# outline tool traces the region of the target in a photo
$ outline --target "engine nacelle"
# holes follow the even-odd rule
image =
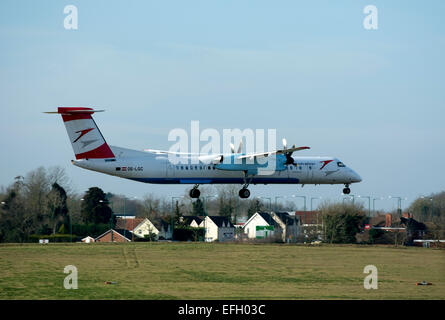
[[[201,162],[207,164],[218,164],[223,162],[224,160],[224,156],[222,155],[214,156],[216,155],[202,155],[204,156],[199,156],[198,159]]]

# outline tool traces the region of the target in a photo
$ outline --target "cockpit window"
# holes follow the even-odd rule
[[[341,162],[337,162],[338,167],[345,167],[345,165]]]

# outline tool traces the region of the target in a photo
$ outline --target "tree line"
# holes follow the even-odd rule
[[[250,216],[257,211],[266,209],[265,203],[257,199],[239,200],[236,186],[202,187],[202,199],[193,200],[185,193],[181,199],[175,199],[147,194],[141,199],[129,198],[123,195],[118,195],[106,192],[97,187],[91,187],[83,193],[77,193],[73,190],[71,180],[67,175],[64,169],[56,166],[48,168],[40,167],[27,173],[23,176],[16,176],[13,182],[7,187],[2,186],[0,192],[0,242],[23,242],[34,241],[42,236],[51,237],[57,241],[67,241],[68,236],[74,233],[77,237],[89,235],[97,236],[109,229],[114,227],[116,222],[116,215],[128,214],[151,219],[162,219],[169,220],[175,212],[184,215],[220,215],[229,217],[246,215]],[[279,209],[284,210],[287,204],[281,204]],[[289,203],[286,208],[293,209],[293,204]]]
[[[218,215],[228,217],[235,224],[240,217],[249,218],[257,211],[296,211],[296,206],[292,201],[278,203],[272,209],[270,202],[264,202],[257,198],[247,199],[239,199],[237,185],[204,186],[201,190],[201,199],[191,199],[185,190],[183,197],[160,197],[153,194],[146,194],[142,199],[132,198],[103,191],[97,187],[92,187],[80,194],[74,191],[70,179],[62,167],[40,167],[22,176],[17,176],[9,186],[0,188],[0,242],[21,242],[34,241],[42,236],[51,237],[56,241],[67,241],[72,234],[76,236],[76,240],[87,235],[97,236],[116,225],[116,215],[126,214],[153,219],[163,219],[169,222],[174,218],[176,222],[180,216],[194,215],[192,216]],[[356,243],[356,233],[361,233],[365,224],[370,222],[366,211],[361,204],[323,202],[318,209],[322,220],[323,230],[315,230],[317,235],[321,233],[325,241],[332,243]],[[436,238],[444,238],[445,222],[445,192],[417,198],[410,206],[407,211],[411,213],[416,220],[425,223],[430,236]],[[375,232],[371,236],[371,241],[377,241],[384,234]],[[393,221],[400,226],[399,213],[395,212]]]

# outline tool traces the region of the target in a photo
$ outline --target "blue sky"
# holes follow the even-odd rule
[[[441,161],[445,157],[444,92],[445,1],[275,1],[4,1],[0,3],[0,97],[1,159],[0,184],[6,186],[19,174],[23,174],[41,165],[48,166],[58,165],[66,168],[78,193],[95,184],[107,191],[141,197],[148,192],[163,195],[181,195],[186,187],[148,185],[85,171],[70,164],[73,154],[61,119],[40,113],[65,105],[97,106],[108,110],[95,118],[109,144],[139,149],[150,148],[167,149],[173,144],[166,139],[172,128],[189,128],[191,120],[199,120],[201,128],[277,129],[278,142],[285,136],[289,144],[307,145],[312,148],[300,155],[330,155],[338,157],[362,176],[363,182],[352,187],[353,194],[377,197],[389,195],[407,197],[406,205],[420,195],[445,190],[445,176]],[[272,196],[296,194],[340,200],[341,186],[251,186],[252,195]],[[378,8],[378,30],[363,29],[363,8],[371,3]],[[63,7],[70,4],[78,8],[79,30],[65,30]],[[391,210],[396,207],[396,201],[390,199],[375,204]]]

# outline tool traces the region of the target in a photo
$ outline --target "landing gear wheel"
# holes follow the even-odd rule
[[[189,194],[191,198],[199,198],[200,194],[200,193],[199,189],[195,188],[194,188],[190,190]]]
[[[343,190],[343,194],[350,194],[350,190],[351,191],[349,187],[345,187]]]
[[[240,190],[239,193],[239,197],[244,199],[249,198],[250,195],[250,191],[246,188],[244,188]]]

